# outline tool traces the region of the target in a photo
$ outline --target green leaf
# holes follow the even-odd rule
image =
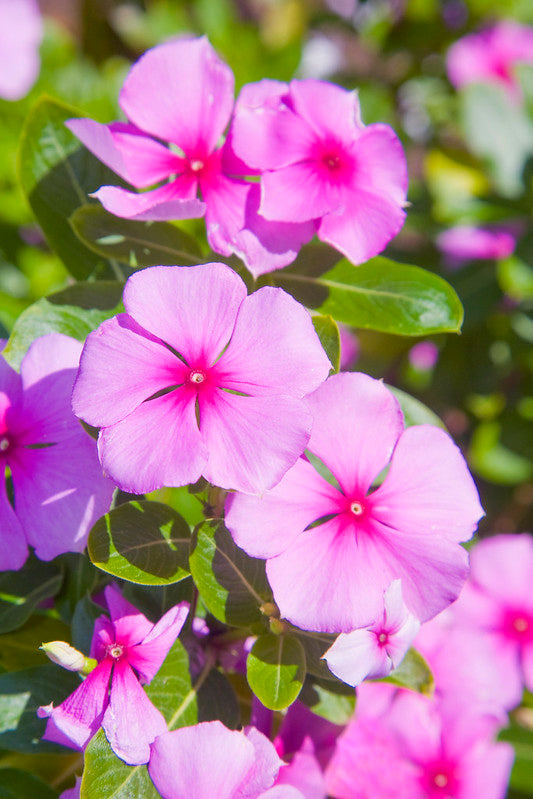
[[[101,206],[86,205],[77,209],[70,218],[70,223],[75,233],[86,246],[101,256],[118,260],[133,269],[155,265],[188,265],[197,264],[203,260],[201,251],[193,238],[172,224],[161,222],[145,222],[122,219],[109,213]]]
[[[386,678],[382,681],[395,684],[429,696],[433,695],[434,687],[434,681],[432,673],[427,663],[420,653],[413,648],[410,648],[399,666]]]
[[[204,683],[199,687],[197,692],[198,722],[220,720],[228,729],[235,729],[239,727],[241,722],[239,704],[234,690],[226,676],[216,668],[212,668],[207,675]]]
[[[58,793],[42,780],[29,772],[11,768],[0,768],[0,799],[57,799]]]
[[[337,321],[356,327],[401,335],[418,336],[441,332],[459,332],[463,318],[463,310],[459,299],[453,288],[442,278],[420,267],[397,263],[382,257],[377,257],[360,266],[355,266],[345,259],[336,264],[332,270],[322,272],[317,269],[311,274],[298,273],[295,269],[288,269],[273,273],[276,284],[290,292],[296,299],[322,314],[329,314]]]
[[[501,425],[496,421],[486,421],[477,426],[472,437],[468,460],[471,467],[484,479],[500,485],[516,485],[533,479],[533,465],[530,459],[516,453],[500,443]]]
[[[177,640],[172,647],[155,677],[146,688],[147,695],[164,716],[170,730],[183,726],[189,726],[194,724],[198,721],[197,700],[197,692],[208,676],[210,666],[200,674],[193,688],[189,668],[189,657],[181,641]]]
[[[68,219],[76,208],[88,202],[88,195],[104,184],[121,184],[120,179],[89,152],[63,123],[70,118],[78,116],[75,110],[53,99],[44,97],[37,102],[28,115],[21,135],[19,151],[19,175],[22,188],[51,248],[57,253],[73,276],[78,279],[84,279],[96,272],[110,269],[110,263],[85,246],[71,229]]]
[[[36,338],[51,333],[62,333],[82,341],[101,323],[121,310],[121,299],[123,284],[117,281],[103,281],[98,283],[76,284],[39,300],[25,310],[16,321],[3,354],[6,359],[14,368],[18,368],[29,346]]]
[[[61,586],[62,576],[54,565],[40,561],[31,556],[22,569],[16,572],[5,572],[0,575],[0,633],[6,633],[21,627],[31,615],[36,606],[46,599],[55,595]]]
[[[338,685],[332,682],[328,682],[308,676],[298,700],[305,704],[316,714],[336,725],[346,725],[353,716],[355,708],[355,693],[354,689],[342,683]]]
[[[504,260],[498,262],[497,269],[498,281],[503,291],[514,300],[519,301],[528,300],[533,298],[533,269],[521,259],[516,256],[512,256]]]
[[[332,366],[332,372],[337,373],[340,369],[340,335],[338,326],[332,316],[328,315],[314,315],[312,319],[315,330],[328,357]]]
[[[430,409],[419,400],[406,392],[393,386],[386,384],[388,389],[392,392],[400,404],[405,420],[405,426],[408,427],[415,425],[428,424],[439,427],[445,430],[447,429],[441,419]]]
[[[513,721],[509,727],[501,732],[499,736],[499,740],[503,740],[512,744],[515,751],[515,759],[510,779],[510,787],[519,791],[523,791],[526,795],[533,796],[533,785],[531,780],[531,776],[533,772],[533,730],[524,727]]]
[[[59,745],[40,740],[45,730],[47,720],[37,718],[37,707],[53,702],[57,706],[81,683],[77,675],[64,670],[53,664],[44,665],[11,673],[0,674],[0,749],[4,749],[30,753],[41,751],[53,752],[64,751]]]
[[[68,642],[70,637],[70,628],[60,620],[49,617],[34,615],[18,630],[0,636],[0,665],[9,671],[13,671],[37,665],[43,665],[47,662],[45,657],[38,647],[44,642],[62,640]]]
[[[152,783],[146,766],[129,766],[115,756],[109,745],[102,729],[100,729],[90,742],[85,752],[85,763],[80,794],[81,799],[133,799],[138,797],[144,799],[159,799],[160,795]]]
[[[270,633],[257,638],[247,658],[247,677],[250,687],[263,705],[272,710],[281,710],[294,702],[302,688],[306,672],[306,661],[304,648],[295,636],[277,635]]]
[[[191,573],[206,606],[211,613],[222,622],[237,626],[249,626],[263,618],[260,608],[272,595],[266,578],[264,561],[250,557],[235,545],[229,532],[222,523],[213,528],[208,521],[197,527],[193,535],[189,562]]]
[[[116,507],[96,522],[89,534],[88,551],[92,562],[103,571],[125,580],[146,585],[165,585],[180,581],[189,575],[188,558],[190,539],[190,529],[184,519],[170,507],[161,503],[146,501],[133,501]]]

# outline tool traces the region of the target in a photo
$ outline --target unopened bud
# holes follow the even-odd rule
[[[40,648],[47,656],[51,661],[70,671],[79,672],[87,675],[97,664],[95,660],[86,656],[65,642],[61,641],[51,641],[53,642],[43,643]]]

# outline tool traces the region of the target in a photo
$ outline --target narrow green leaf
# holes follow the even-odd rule
[[[392,683],[426,695],[431,696],[434,690],[434,681],[433,676],[428,664],[419,652],[412,648],[410,648],[399,666],[386,678],[382,681]]]
[[[70,218],[70,223],[78,238],[88,247],[101,256],[118,260],[132,268],[148,267],[154,265],[192,265],[202,261],[201,251],[193,238],[172,224],[161,222],[147,222],[128,220],[109,214],[102,206],[86,205],[77,209]]]
[[[272,595],[266,578],[264,561],[250,557],[236,546],[228,530],[221,523],[214,527],[207,521],[198,527],[193,534],[189,564],[193,578],[208,609],[220,621],[237,626],[248,626],[262,619],[261,607]]]
[[[57,799],[58,793],[46,783],[36,776],[28,772],[13,768],[0,768],[0,799]]]
[[[180,581],[189,575],[188,558],[190,539],[190,529],[184,519],[170,507],[161,503],[146,501],[133,501],[117,507],[96,522],[89,534],[88,551],[92,562],[103,571],[125,580],[146,585],[164,585]]]
[[[329,314],[337,321],[356,327],[401,335],[418,336],[441,332],[459,332],[463,318],[463,311],[461,303],[453,288],[442,278],[420,267],[397,263],[382,257],[377,257],[360,266],[355,266],[345,259],[336,264],[333,269],[322,273],[304,274],[290,268],[275,273],[276,284],[290,292],[299,301],[322,314]]]
[[[102,729],[100,729],[90,742],[85,752],[85,763],[80,794],[81,799],[141,799],[159,799],[159,795],[150,778],[146,766],[128,766],[114,754],[109,745]]]
[[[337,373],[340,369],[340,335],[338,326],[332,316],[328,315],[314,315],[312,318],[315,330],[328,357],[332,366],[332,372]]]
[[[16,572],[5,572],[0,575],[0,633],[6,633],[21,627],[31,615],[36,606],[44,600],[57,594],[61,585],[62,575],[54,565],[40,561],[31,556],[22,569]]]
[[[302,688],[306,672],[306,660],[304,648],[295,636],[277,635],[271,633],[258,637],[247,658],[247,678],[251,689],[263,704],[271,710],[281,710],[294,702]]]

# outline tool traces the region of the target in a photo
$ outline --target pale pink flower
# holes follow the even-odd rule
[[[520,101],[522,97],[522,92],[514,70],[518,63],[533,63],[533,28],[522,25],[512,20],[502,20],[493,26],[478,33],[471,34],[460,39],[451,46],[447,55],[447,68],[450,81],[457,89],[474,82],[490,83],[502,86],[513,100]]]
[[[357,336],[350,328],[343,324],[339,324],[340,346],[340,366],[341,370],[348,370],[353,367],[359,355],[359,342]]]
[[[391,128],[383,124],[362,125],[357,94],[328,83],[310,79],[285,84],[269,80],[244,86],[236,103],[232,134],[233,145],[237,156],[251,168],[261,172],[261,200],[259,212],[265,219],[298,223],[313,221],[319,238],[337,248],[355,264],[362,263],[380,252],[404,224],[407,183],[406,161],[400,142]]]
[[[498,228],[485,228],[466,225],[460,225],[442,232],[437,236],[436,243],[439,250],[446,256],[449,268],[460,267],[465,261],[488,259],[501,259],[506,258],[512,254],[516,246],[516,236],[509,230]]]
[[[267,575],[282,615],[301,628],[342,633],[370,625],[383,617],[383,593],[393,580],[401,579],[404,600],[409,610],[423,621],[434,616],[457,597],[468,573],[468,557],[460,542],[470,538],[482,513],[477,492],[460,451],[441,429],[427,425],[405,428],[398,401],[382,383],[362,374],[346,373],[331,377],[306,399],[315,419],[308,449],[330,473],[333,482],[328,482],[306,457],[302,457],[274,489],[257,498],[236,494],[228,498],[226,522],[237,544],[254,557],[267,558]],[[373,483],[387,465],[389,473],[374,491]]]
[[[326,379],[330,366],[306,310],[281,289],[265,287],[247,297],[245,284],[231,268],[214,263],[191,267],[155,267],[138,272],[128,279],[124,292],[125,313],[105,322],[87,338],[73,395],[74,411],[91,425],[100,426],[99,450],[104,470],[125,490],[141,494],[164,485],[178,486],[197,481],[201,475],[220,487],[258,493],[275,485],[307,446],[312,418],[302,397]]]
[[[347,684],[356,686],[367,678],[382,678],[388,676],[400,664],[413,641],[420,627],[420,623],[407,609],[402,599],[401,580],[395,580],[384,593],[384,609],[381,618],[370,626],[341,634],[323,656],[331,672]]]
[[[434,368],[438,359],[439,351],[437,345],[430,341],[420,341],[410,349],[408,355],[409,362],[414,369],[421,371],[429,371]]]
[[[270,741],[253,727],[240,731],[231,731],[218,721],[211,721],[165,733],[156,738],[151,747],[151,755],[148,767],[151,778],[163,799],[240,799],[304,799],[304,795],[291,785],[273,786],[282,763]]]
[[[91,656],[99,662],[74,692],[58,708],[51,705],[39,708],[38,716],[49,718],[43,739],[83,749],[102,725],[114,753],[128,764],[147,763],[150,754],[149,745],[160,734],[168,729],[163,715],[151,702],[141,686],[151,681],[158,671],[181,629],[189,611],[189,603],[183,602],[171,609],[154,625],[132,605],[123,598],[116,586],[108,586],[104,591],[111,618],[103,616],[96,619],[91,646]]]
[[[0,570],[18,570],[24,563],[28,554],[28,545],[34,547],[37,556],[43,560],[50,560],[65,552],[79,552],[84,549],[90,528],[99,517],[109,509],[114,488],[111,482],[103,477],[94,442],[72,413],[70,397],[82,347],[80,342],[60,334],[50,334],[34,341],[22,361],[19,375],[0,354]],[[4,476],[6,467],[10,469],[13,492],[13,505],[8,497],[8,488]]]
[[[274,225],[258,215],[259,184],[243,179],[256,173],[234,157],[229,137],[221,146],[220,140],[230,120],[234,101],[234,79],[230,68],[220,60],[206,38],[171,40],[149,50],[132,66],[120,94],[119,105],[129,121],[103,125],[89,119],[72,119],[67,124],[71,131],[101,160],[120,176],[138,189],[150,189],[137,193],[111,186],[103,186],[94,194],[107,210],[120,217],[150,220],[180,219],[205,216],[208,240],[214,251],[226,256],[237,253],[255,275],[289,264],[295,257],[301,245],[313,236],[313,225],[290,224],[291,219]]]
[[[0,0],[0,97],[12,101],[19,100],[27,94],[38,76],[40,67],[39,47],[43,36],[42,20],[37,0]]]

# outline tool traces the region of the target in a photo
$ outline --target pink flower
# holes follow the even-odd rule
[[[355,686],[368,678],[382,678],[388,676],[400,664],[413,641],[420,627],[420,623],[407,609],[402,599],[400,580],[396,580],[387,589],[384,596],[384,610],[381,618],[372,625],[349,633],[342,633],[324,655],[330,671],[346,683]]]
[[[154,267],[134,274],[125,285],[124,302],[127,313],[105,322],[87,338],[73,395],[74,411],[90,424],[103,427],[98,445],[104,470],[125,490],[140,494],[165,485],[178,486],[197,481],[201,475],[218,486],[258,493],[275,485],[303,451],[310,435],[311,417],[302,398],[326,379],[330,366],[306,310],[280,289],[265,287],[247,297],[244,282],[227,266],[214,263],[191,267]]]
[[[512,20],[502,20],[492,27],[475,34],[468,35],[454,43],[450,48],[447,55],[447,68],[450,81],[456,88],[475,82],[491,83],[502,86],[513,100],[520,101],[522,97],[520,85],[514,73],[514,67],[520,63],[533,63],[533,28],[519,24]]]
[[[42,39],[43,29],[41,14],[36,0],[0,0],[0,97],[12,101],[18,100],[26,95],[37,78],[40,68],[39,47]]]
[[[148,767],[151,778],[163,799],[237,799],[304,799],[304,795],[294,787],[287,785],[273,786],[282,762],[268,739],[252,727],[242,731],[229,731],[218,720],[180,729],[160,735],[152,745],[150,761]]]
[[[432,617],[456,598],[467,575],[467,552],[458,544],[471,536],[482,513],[476,489],[459,450],[442,430],[426,424],[405,429],[398,401],[382,383],[363,374],[346,373],[331,377],[306,399],[315,419],[308,450],[329,472],[333,482],[328,482],[306,458],[300,458],[275,489],[259,497],[233,496],[228,498],[226,522],[237,544],[252,556],[266,558],[268,578],[282,615],[301,628],[330,632],[345,632],[371,625],[383,616],[383,593],[393,580],[401,579],[405,604],[421,621]],[[389,464],[388,474],[374,491],[373,482]]]
[[[339,324],[340,344],[340,364],[341,370],[349,370],[355,363],[359,355],[359,342],[357,336],[350,328],[343,324]]]
[[[245,86],[237,100],[232,135],[235,152],[250,168],[261,171],[261,201],[258,212],[267,220],[300,223],[314,221],[319,238],[337,248],[355,264],[362,263],[381,251],[403,225],[407,185],[406,161],[400,142],[391,128],[383,124],[362,125],[357,95],[332,84],[310,79],[285,84],[268,80]]]
[[[438,359],[439,351],[437,345],[430,341],[420,341],[409,350],[408,357],[410,365],[417,370],[422,371],[429,371],[434,368]]]
[[[38,715],[49,719],[43,738],[76,748],[84,748],[102,725],[114,753],[130,765],[148,762],[150,743],[167,728],[164,718],[149,700],[141,685],[150,682],[156,674],[179,633],[188,614],[190,604],[183,602],[171,609],[154,625],[122,596],[115,586],[109,586],[104,590],[111,617],[102,616],[96,619],[91,646],[91,657],[98,659],[98,664],[75,691],[58,707],[48,706],[39,708]]]
[[[460,266],[466,261],[480,259],[501,259],[506,258],[512,254],[516,246],[516,237],[508,230],[493,228],[482,228],[465,225],[461,225],[449,229],[439,234],[436,240],[437,248],[448,258],[448,264],[451,268]]]
[[[94,442],[83,429],[71,410],[70,397],[82,346],[72,338],[58,334],[50,334],[34,341],[21,363],[20,375],[14,371],[0,354],[0,466],[2,477],[0,481],[0,570],[18,570],[24,563],[28,554],[28,545],[34,547],[37,556],[43,560],[49,560],[64,552],[79,552],[84,549],[88,533],[97,518],[109,509],[114,488],[111,482],[103,477]],[[4,475],[7,467],[10,471],[14,496],[11,503]]]
[[[180,219],[205,216],[209,245],[217,252],[227,256],[237,253],[252,272],[257,274],[284,266],[294,259],[301,245],[313,236],[313,226],[308,224],[272,224],[258,215],[259,185],[243,178],[255,174],[234,156],[229,138],[220,146],[220,140],[231,117],[234,99],[234,79],[230,68],[220,60],[206,38],[169,41],[146,52],[131,68],[120,94],[119,103],[129,122],[102,125],[89,119],[71,119],[67,126],[95,155],[124,179],[139,189],[147,189],[155,184],[162,184],[147,191],[135,193],[113,186],[102,186],[95,194],[107,210],[120,217],[153,220]],[[171,142],[170,148],[160,142]]]

